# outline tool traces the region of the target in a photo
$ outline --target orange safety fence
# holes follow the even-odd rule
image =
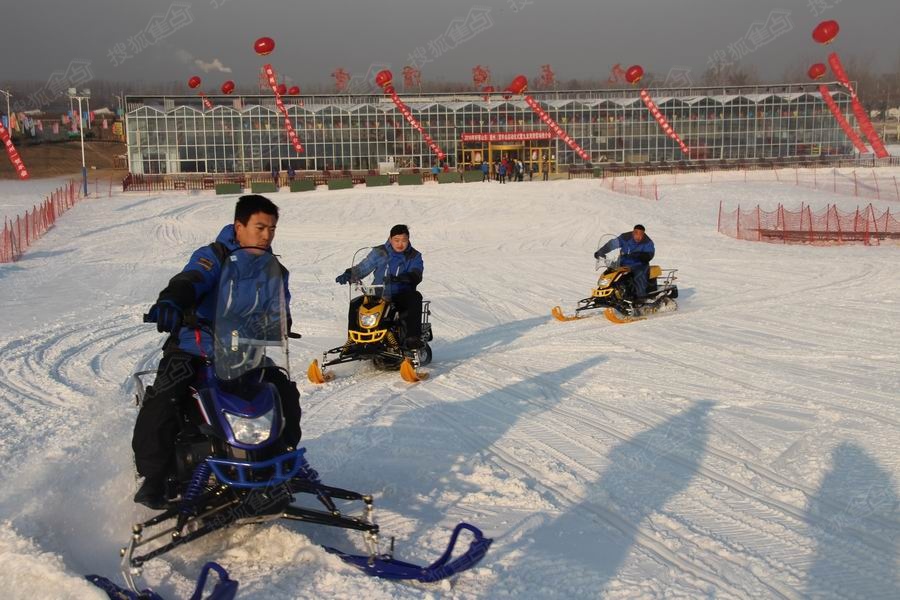
[[[886,239],[900,240],[900,223],[888,208],[878,215],[872,204],[851,212],[844,212],[830,204],[821,212],[814,212],[809,205],[802,204],[799,210],[787,211],[781,203],[774,211],[763,210],[759,205],[750,209],[742,209],[739,205],[734,211],[725,211],[720,201],[717,230],[721,233],[737,239],[778,243],[802,243],[828,245],[850,243],[863,243],[867,245],[875,245]]]
[[[59,188],[53,192],[40,204],[35,206],[24,214],[11,219],[4,219],[3,229],[0,233],[0,263],[6,263],[18,260],[30,246],[53,226],[60,215],[72,208],[81,197],[78,193],[78,187],[74,181]]]

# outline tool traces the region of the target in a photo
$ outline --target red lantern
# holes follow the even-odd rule
[[[235,84],[232,80],[228,80],[222,84],[221,88],[222,94],[230,94],[235,90]]]
[[[390,86],[392,89],[392,72],[386,69],[377,73],[375,80],[376,84],[390,94],[390,91],[387,86]]]
[[[523,75],[517,75],[512,81],[506,90],[514,94],[524,93],[527,89],[528,79]]]
[[[254,50],[258,55],[264,56],[269,54],[274,51],[275,43],[273,39],[269,37],[260,37],[254,44]]]
[[[818,43],[828,45],[837,37],[840,28],[838,22],[834,20],[826,20],[817,25],[812,34],[813,39]]]
[[[642,78],[644,74],[643,68],[639,65],[633,65],[627,69],[625,76],[626,81],[631,84],[637,84]]]
[[[814,80],[818,80],[824,77],[827,71],[826,66],[822,63],[816,63],[809,68],[808,73],[809,78]]]
[[[192,76],[188,81],[188,86],[193,89],[198,88],[201,84],[201,78],[197,76]]]
[[[277,85],[277,93],[280,95],[286,95],[287,93],[287,87],[284,83]]]
[[[292,86],[287,90],[288,95],[299,95],[300,93],[300,88],[297,86]]]

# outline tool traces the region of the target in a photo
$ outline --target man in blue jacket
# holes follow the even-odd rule
[[[390,230],[389,239],[385,244],[373,247],[364,260],[336,277],[335,282],[343,285],[358,280],[370,274],[374,274],[373,285],[384,285],[384,296],[388,297],[397,309],[405,325],[406,335],[405,344],[408,349],[419,349],[424,344],[421,340],[422,296],[415,288],[421,282],[424,270],[422,255],[409,243],[409,228],[403,224],[397,224]],[[361,295],[351,302],[348,317],[348,328],[352,327],[357,318],[358,309],[363,299]]]
[[[212,321],[216,312],[217,292],[223,262],[230,253],[240,248],[253,247],[270,252],[278,219],[278,207],[261,195],[245,195],[238,199],[233,222],[222,229],[215,242],[196,250],[182,271],[171,279],[149,311],[150,317],[156,321],[158,331],[171,333],[165,344],[155,381],[148,389],[136,421],[132,443],[137,471],[145,478],[133,500],[154,509],[166,507],[165,486],[167,477],[175,471],[175,443],[179,428],[176,404],[190,398],[189,388],[202,368],[205,357],[214,356],[212,338],[207,331],[182,326],[186,314],[193,313],[199,321]],[[299,393],[295,385],[280,368],[268,368],[265,374],[266,380],[274,384],[281,398],[285,424],[283,439],[288,446],[295,447],[301,438]],[[287,269],[282,266],[285,305],[289,331],[291,326]]]
[[[630,268],[633,278],[636,300],[642,300],[646,298],[650,262],[655,254],[654,244],[650,237],[646,235],[644,225],[636,224],[631,232],[626,232],[610,240],[593,254],[596,259],[604,258],[607,253],[617,248],[620,250],[620,265]]]

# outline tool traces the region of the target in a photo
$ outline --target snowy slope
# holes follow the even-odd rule
[[[310,460],[328,483],[374,493],[383,532],[397,536],[398,557],[427,563],[439,555],[455,522],[469,519],[496,540],[484,562],[451,585],[412,586],[369,579],[318,549],[318,543],[362,549],[358,536],[293,524],[251,526],[218,534],[148,564],[145,579],[166,597],[186,597],[203,561],[217,559],[241,584],[240,597],[496,598],[776,597],[891,598],[900,596],[898,486],[900,277],[898,245],[813,248],[739,242],[716,233],[717,206],[838,203],[844,210],[867,202],[778,183],[708,182],[701,176],[667,187],[660,203],[614,194],[589,181],[399,187],[271,195],[283,212],[274,246],[291,272],[295,321],[305,337],[292,344],[293,372],[301,379],[309,361],[342,340],[348,290],[333,281],[359,246],[379,243],[393,223],[407,222],[427,265],[422,291],[433,303],[435,361],[430,380],[413,386],[359,364],[337,367],[337,380],[319,388],[301,380],[304,437]],[[0,266],[0,449],[5,459],[0,481],[0,584],[13,597],[90,597],[77,575],[96,572],[118,578],[118,547],[127,540],[129,525],[148,514],[134,505],[130,437],[135,415],[128,375],[157,361],[161,336],[138,318],[194,248],[211,240],[233,212],[233,196],[121,194],[80,203],[18,263]],[[641,221],[657,245],[657,265],[679,269],[679,312],[625,327],[600,319],[558,324],[548,314],[557,303],[570,312],[596,281],[592,253],[601,234],[622,232]],[[8,564],[23,565],[28,577],[11,577]]]

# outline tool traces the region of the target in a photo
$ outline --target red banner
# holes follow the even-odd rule
[[[29,175],[23,161],[22,160],[14,146],[6,129],[0,121],[0,139],[6,148],[7,153],[10,161],[16,170],[19,178],[23,180],[28,179]]]
[[[851,96],[851,105],[858,122],[860,130],[865,134],[877,158],[885,158],[889,155],[875,129],[872,125],[864,108],[861,104],[841,62],[837,54],[833,52],[829,55],[828,60],[833,72],[840,82],[849,92]]]
[[[498,132],[476,133],[463,133],[461,136],[461,141],[466,142],[483,142],[516,141],[547,140],[553,139],[553,133],[549,131],[521,131],[519,132]]]
[[[822,84],[819,87],[823,100],[833,115],[836,121],[853,144],[860,153],[866,153],[867,149],[865,145],[857,134],[852,128],[831,95],[826,85]]]
[[[281,96],[278,91],[277,79],[273,68],[270,64],[266,64],[263,68],[267,78],[268,83],[272,90],[275,96],[276,105],[282,113],[284,117],[285,127],[288,137],[296,152],[301,153],[305,151],[302,146],[291,122],[288,113]]]

